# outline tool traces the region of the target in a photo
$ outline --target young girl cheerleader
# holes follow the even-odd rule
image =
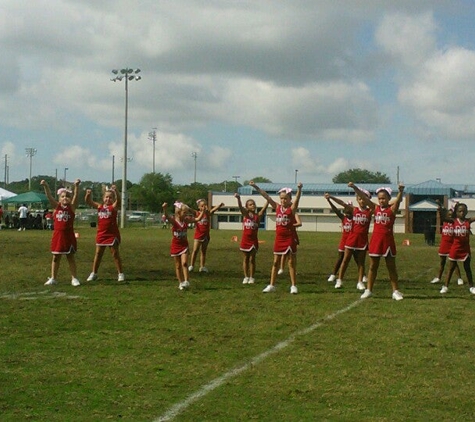
[[[448,273],[446,277],[445,284],[440,291],[440,293],[444,294],[448,292],[448,286],[452,275],[455,270],[458,261],[463,262],[463,266],[466,274],[470,293],[475,295],[475,288],[473,285],[473,280],[471,268],[471,255],[469,239],[470,237],[470,224],[475,221],[475,217],[466,218],[468,212],[467,205],[463,203],[459,203],[454,207],[453,231],[454,235],[453,240],[448,257],[450,262],[450,265]]]
[[[396,253],[396,249],[393,230],[395,219],[401,202],[404,189],[404,185],[399,185],[396,200],[390,204],[392,190],[388,187],[381,187],[376,190],[378,204],[374,203],[365,195],[363,197],[365,204],[373,211],[374,219],[373,233],[369,245],[370,266],[368,274],[367,288],[361,296],[362,299],[371,297],[374,284],[376,278],[381,257],[385,257],[386,264],[389,274],[390,281],[393,289],[392,298],[398,301],[403,299],[403,295],[398,291],[398,277],[395,260]],[[353,188],[358,195],[363,195],[360,189],[351,182],[347,185]]]
[[[189,287],[189,276],[187,264],[188,260],[189,248],[187,236],[187,232],[188,224],[193,223],[197,223],[204,216],[204,210],[195,218],[191,215],[192,210],[186,205],[178,201],[174,203],[174,214],[170,214],[167,216],[168,220],[171,224],[172,235],[173,234],[170,252],[174,260],[175,270],[179,285],[179,289],[183,290]],[[162,206],[163,214],[167,215],[167,203],[163,203]]]
[[[290,294],[297,294],[298,290],[296,285],[297,249],[297,245],[293,225],[295,223],[294,216],[298,206],[302,190],[302,183],[299,183],[294,203],[291,200],[291,194],[292,190],[289,188],[284,188],[279,191],[280,204],[277,204],[265,191],[260,188],[252,181],[248,183],[261,194],[269,203],[272,208],[276,210],[276,235],[274,245],[274,257],[270,283],[263,291],[265,293],[276,291],[275,282],[280,262],[281,255],[288,255],[289,272],[291,281],[291,285]]]
[[[292,226],[294,233],[296,243],[297,247],[300,243],[297,228],[302,226],[302,223],[300,217],[297,212],[294,215],[294,220]],[[287,255],[281,255],[280,263],[280,267],[277,273],[279,275],[283,274],[287,259]]]
[[[252,199],[248,199],[244,208],[242,204],[240,195],[236,192],[234,196],[236,197],[243,219],[243,230],[240,245],[240,249],[243,254],[243,271],[244,273],[243,284],[255,284],[256,255],[259,247],[258,240],[258,231],[261,220],[268,206],[268,202],[267,201],[258,213],[256,213],[256,202]]]
[[[196,259],[199,252],[200,252],[200,265],[199,272],[208,272],[206,265],[205,267],[207,250],[210,239],[210,232],[211,216],[220,208],[225,205],[222,203],[210,209],[209,211],[207,201],[204,199],[200,199],[196,201],[199,210],[195,212],[195,215],[203,214],[202,218],[196,225],[194,235],[194,240],[193,251],[191,257],[191,261],[188,270],[193,271]]]
[[[72,279],[71,282],[72,286],[79,286],[80,282],[77,278],[77,271],[75,259],[75,253],[77,249],[77,242],[74,231],[74,224],[75,212],[78,201],[78,193],[80,181],[78,178],[74,184],[74,193],[65,188],[60,188],[57,192],[58,200],[54,199],[48,184],[44,179],[40,183],[44,188],[45,193],[51,205],[54,209],[53,215],[54,227],[51,245],[51,251],[53,255],[51,269],[51,277],[46,281],[45,285],[50,286],[56,284],[62,255],[66,255]]]
[[[96,248],[92,271],[86,281],[93,281],[97,279],[97,274],[106,247],[109,247],[118,273],[118,282],[125,281],[125,276],[122,269],[122,263],[119,251],[119,247],[121,240],[120,234],[117,222],[118,209],[120,209],[120,197],[114,184],[110,189],[104,188],[103,199],[103,204],[93,201],[91,189],[86,189],[85,203],[98,211],[98,225],[96,237]]]
[[[433,284],[440,282],[445,267],[446,261],[450,251],[454,239],[453,224],[453,219],[454,215],[453,212],[453,208],[446,210],[439,202],[438,206],[438,210],[441,223],[442,221],[441,239],[438,252],[440,259],[439,271],[438,276],[434,278],[431,282]],[[463,281],[458,264],[456,262],[455,272],[458,278],[458,285],[463,285]]]
[[[345,208],[352,214],[352,228],[345,241],[343,259],[339,269],[338,277],[335,283],[335,288],[341,288],[343,284],[343,279],[352,255],[357,265],[358,275],[357,290],[365,290],[365,286],[363,283],[365,279],[365,267],[366,253],[368,246],[368,234],[373,210],[368,207],[365,201],[371,199],[371,194],[366,190],[362,189],[357,191],[356,200],[359,206],[355,207],[335,197],[331,197],[333,201]]]
[[[325,193],[324,197],[329,204],[332,210],[338,217],[341,221],[342,234],[338,248],[338,257],[334,267],[333,271],[329,277],[327,282],[334,282],[336,279],[336,274],[338,273],[344,258],[345,246],[348,237],[351,232],[353,223],[353,210],[351,202],[346,203],[343,207],[343,211],[337,208],[332,201],[340,201],[336,198],[332,197],[329,193]],[[359,281],[357,285],[357,289],[364,290],[365,288],[363,282]],[[356,257],[354,261],[358,264]],[[341,287],[341,283],[339,283],[339,287]]]

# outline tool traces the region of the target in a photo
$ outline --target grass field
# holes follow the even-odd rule
[[[271,265],[273,232],[262,232],[256,285],[242,285],[241,258],[237,244],[230,239],[239,232],[213,230],[208,259],[209,274],[192,274],[190,291],[178,291],[169,250],[170,232],[159,228],[130,228],[123,230],[122,254],[128,283],[118,283],[111,257],[106,253],[96,282],[86,283],[93,257],[95,229],[85,227],[78,229],[80,236],[77,258],[81,287],[71,287],[67,262],[63,259],[58,285],[48,288],[43,285],[49,275],[51,258],[49,251],[50,232],[0,230],[1,258],[0,300],[0,421],[250,421],[460,421],[475,420],[472,392],[475,388],[473,319],[475,300],[464,286],[453,284],[446,297],[439,294],[440,285],[430,285],[438,266],[437,248],[424,245],[422,235],[398,235],[398,265],[404,301],[392,301],[386,269],[382,264],[372,299],[361,301],[356,290],[355,265],[351,263],[343,290],[336,290],[326,280],[334,263],[339,234],[300,232],[301,244],[298,257],[298,295],[290,295],[288,274],[280,275],[276,294],[260,293],[267,283]],[[411,246],[401,246],[405,238],[411,239]]]

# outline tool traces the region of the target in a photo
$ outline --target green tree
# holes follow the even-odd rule
[[[356,183],[383,183],[390,184],[391,182],[389,177],[385,174],[378,172],[372,172],[365,169],[355,168],[339,173],[332,178],[333,183],[349,183],[350,181]]]
[[[172,183],[172,176],[168,173],[164,175],[160,173],[145,173],[142,177],[139,183],[132,186],[128,191],[129,199],[133,209],[140,208],[140,209],[152,212],[160,212],[162,203],[174,201],[173,200],[175,193]]]
[[[196,208],[196,201],[199,199],[208,199],[208,191],[210,190],[208,185],[202,184],[197,182],[189,185],[178,185],[175,187],[176,199],[184,203],[193,208]]]
[[[269,179],[261,176],[257,176],[249,180],[245,180],[243,184],[244,185],[248,185],[250,180],[252,180],[257,183],[271,183],[273,182]]]

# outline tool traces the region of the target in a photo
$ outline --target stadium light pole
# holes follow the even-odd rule
[[[38,149],[32,148],[25,148],[26,156],[29,157],[29,191],[31,191],[31,187],[32,169],[32,159],[35,154],[36,156],[37,150]]]
[[[123,167],[121,197],[121,212],[120,227],[125,228],[127,197],[126,199],[127,190],[126,186],[127,182],[127,141],[128,119],[128,82],[134,80],[138,81],[142,77],[137,75],[142,70],[138,69],[124,68],[122,69],[113,69],[112,72],[114,76],[111,81],[115,82],[125,80],[125,119],[124,140],[123,151],[124,151],[123,158]]]
[[[297,179],[298,171],[300,170],[296,169],[295,172],[295,184],[297,184]]]
[[[157,139],[157,135],[156,132],[157,128],[152,128],[154,129],[150,132],[149,133],[149,138],[147,138],[153,142],[153,163],[152,168],[154,175],[155,173],[155,144]]]
[[[64,168],[64,175],[63,184],[64,186],[62,187],[66,187],[66,183],[67,171],[70,169],[68,168]]]
[[[197,156],[198,156],[197,152],[192,152],[192,154],[191,154],[194,160],[194,183],[196,183],[197,169]]]

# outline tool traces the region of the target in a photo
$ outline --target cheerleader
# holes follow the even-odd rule
[[[299,245],[300,245],[299,237],[298,235],[297,228],[302,226],[302,223],[300,217],[298,213],[294,213],[294,219],[292,225],[293,231],[294,229],[294,234],[297,247]],[[277,273],[277,275],[279,275],[283,274],[287,259],[287,255],[281,255],[280,263],[280,267]]]
[[[203,219],[204,211],[201,212],[196,218],[191,215],[192,211],[188,206],[180,202],[176,201],[174,204],[174,214],[170,214],[167,216],[168,220],[171,224],[172,235],[173,234],[170,251],[170,254],[174,261],[176,275],[179,285],[179,290],[183,290],[191,286],[188,280],[189,276],[187,261],[188,263],[189,247],[187,233],[188,224],[199,222],[202,217]],[[163,203],[162,206],[163,214],[167,215],[167,203]]]
[[[245,207],[243,207],[240,195],[235,193],[235,197],[242,215],[243,230],[240,245],[240,249],[243,254],[243,271],[244,273],[243,284],[255,284],[256,255],[259,247],[258,240],[258,231],[261,220],[266,211],[268,205],[267,201],[260,211],[256,213],[256,202],[252,199],[248,199],[246,202]]]
[[[353,222],[353,210],[351,201],[346,203],[332,196],[328,193],[325,193],[324,197],[328,202],[332,210],[341,221],[342,234],[340,240],[338,248],[338,257],[334,267],[333,271],[329,277],[327,282],[334,282],[336,279],[336,274],[338,273],[344,258],[345,247],[348,237],[352,230]],[[365,288],[363,283],[364,279],[358,281],[357,288],[361,290]],[[332,201],[336,202],[343,206],[343,211],[337,208]],[[341,280],[335,287],[338,288],[342,287]],[[358,264],[355,253],[353,255],[356,263]]]
[[[467,205],[463,203],[457,203],[454,209],[453,228],[454,237],[448,257],[450,264],[449,270],[445,282],[440,291],[441,295],[447,293],[450,279],[457,265],[457,262],[463,262],[463,266],[466,274],[470,293],[475,295],[475,288],[473,285],[473,280],[471,268],[471,255],[469,239],[470,235],[470,224],[475,221],[475,217],[466,218],[468,212]]]
[[[393,230],[395,219],[401,202],[404,189],[404,185],[399,185],[396,200],[390,204],[392,190],[388,187],[381,187],[376,190],[378,204],[374,203],[365,195],[363,198],[365,203],[372,211],[374,215],[374,221],[373,232],[369,246],[370,266],[368,274],[368,278],[367,287],[361,297],[363,299],[371,297],[374,284],[377,274],[381,257],[385,257],[386,264],[389,274],[390,281],[393,289],[392,298],[398,301],[403,299],[403,295],[398,291],[398,277],[395,259],[396,253],[396,249]],[[351,182],[347,185],[353,188],[358,195],[363,192]]]
[[[335,202],[343,207],[348,208],[352,215],[352,225],[351,230],[346,239],[344,245],[344,250],[343,259],[339,269],[338,276],[335,284],[335,288],[341,288],[343,284],[343,279],[352,256],[357,265],[358,275],[357,290],[365,290],[365,263],[368,244],[368,234],[373,210],[366,205],[366,201],[370,201],[371,195],[366,189],[359,189],[356,196],[358,207],[348,204],[337,198],[331,197]]]
[[[57,192],[58,200],[54,199],[48,184],[44,179],[40,183],[44,188],[45,193],[51,205],[54,209],[53,216],[54,226],[51,244],[51,252],[53,255],[51,269],[51,277],[46,281],[45,285],[49,286],[57,284],[57,277],[59,270],[62,255],[66,255],[68,262],[71,275],[71,285],[76,287],[80,285],[77,275],[77,271],[75,257],[75,253],[77,249],[77,241],[74,231],[74,224],[75,212],[78,202],[78,193],[80,181],[78,178],[74,184],[74,190],[73,192],[65,188],[60,188]]]
[[[193,247],[190,264],[188,270],[192,273],[198,253],[200,252],[200,265],[199,272],[209,272],[205,265],[206,261],[207,248],[210,240],[210,232],[211,216],[220,208],[225,205],[222,203],[214,207],[209,210],[207,202],[205,199],[200,199],[196,201],[199,210],[195,212],[196,216],[202,213],[203,215],[202,219],[198,221],[195,227]]]
[[[442,221],[441,239],[438,252],[440,259],[439,271],[438,276],[434,278],[431,282],[433,284],[440,282],[445,267],[446,261],[450,251],[454,239],[453,224],[453,208],[448,210],[442,207],[439,202],[438,210],[441,223]],[[458,278],[458,285],[463,285],[463,280],[461,277],[460,270],[457,263],[455,270],[455,272]]]
[[[294,233],[294,216],[298,206],[301,195],[303,183],[299,183],[294,203],[291,196],[292,190],[289,188],[284,188],[279,191],[280,204],[277,204],[265,191],[260,188],[251,180],[248,184],[258,191],[269,203],[272,208],[276,210],[276,235],[274,243],[274,258],[271,273],[270,283],[263,291],[264,293],[275,292],[275,282],[282,254],[288,256],[289,271],[291,282],[290,294],[297,294],[298,290],[296,285],[297,249],[297,240]]]
[[[97,274],[106,247],[109,247],[118,273],[118,282],[125,281],[125,276],[122,269],[122,263],[119,251],[119,247],[121,238],[117,222],[118,211],[120,208],[120,196],[116,189],[115,184],[109,189],[104,188],[103,199],[103,204],[93,201],[91,188],[86,190],[85,201],[87,205],[97,210],[98,214],[98,225],[96,237],[96,247],[92,270],[86,281],[93,281],[97,279]]]

